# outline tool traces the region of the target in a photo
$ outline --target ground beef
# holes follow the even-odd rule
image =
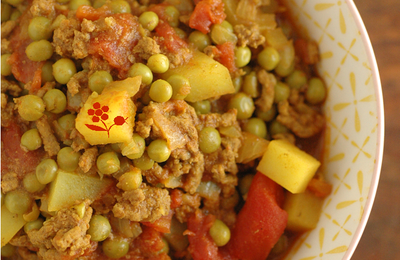
[[[255,101],[255,105],[256,105],[258,110],[262,112],[266,112],[270,110],[273,104],[274,100],[274,95],[275,93],[274,88],[277,82],[275,77],[273,74],[269,73],[265,70],[262,69],[257,72],[257,77],[258,81],[261,83],[261,94],[259,98]]]
[[[7,37],[13,30],[17,25],[17,23],[16,21],[8,20],[10,21],[2,22],[1,25],[1,37],[2,39]],[[3,46],[3,43],[2,44]]]
[[[84,215],[81,219],[74,208],[70,209],[62,209],[56,213],[56,215],[47,220],[39,230],[34,229],[28,232],[29,239],[34,246],[39,248],[38,254],[40,258],[52,260],[61,259],[64,257],[78,257],[84,254],[86,250],[92,246],[91,244],[90,235],[86,234],[93,211],[91,207],[86,206],[86,210]]]
[[[136,46],[132,49],[133,54],[141,59],[146,60],[152,55],[160,53],[160,48],[156,41],[153,39],[149,37],[142,37],[138,42]]]
[[[93,147],[85,149],[84,153],[80,156],[79,161],[79,166],[84,173],[87,173],[96,163],[96,161],[98,153],[97,147]]]
[[[12,53],[11,44],[9,40],[4,38],[2,38],[1,41],[1,52],[2,56],[4,54],[8,54]]]
[[[53,18],[56,16],[56,9],[55,11],[56,1],[54,0],[33,0],[30,10],[33,16],[42,16],[46,17]]]
[[[156,220],[162,216],[168,215],[170,208],[171,200],[168,191],[165,189],[147,186],[143,183],[141,188],[135,190],[127,191],[123,192],[122,195],[117,196],[117,202],[114,206],[112,211],[113,211],[115,217],[120,218],[124,218],[128,219],[132,221],[147,221],[152,222]]]
[[[248,27],[242,24],[240,24],[234,26],[234,31],[238,38],[238,46],[249,46],[253,48],[256,48],[261,45],[265,43],[265,37],[260,33],[259,28],[257,24],[254,24]]]
[[[85,139],[83,135],[81,134],[74,128],[71,132],[70,137],[72,139],[72,143],[71,147],[77,152],[79,151],[90,147],[90,145]]]
[[[56,155],[60,149],[60,146],[49,123],[46,115],[43,115],[41,118],[36,121],[36,125],[40,135],[43,143],[44,149],[48,154],[50,157]]]
[[[80,23],[77,19],[73,18],[70,18],[63,20],[60,24],[59,28],[55,29],[53,37],[53,42],[54,48],[56,53],[64,57],[68,57],[69,58],[74,57],[74,45],[75,31],[79,31],[80,29]]]
[[[88,85],[88,72],[84,70],[79,72],[78,72],[71,77],[67,84],[68,90],[72,97],[79,93],[80,89],[83,87],[87,87]]]
[[[5,173],[2,172],[1,177],[1,189],[3,193],[6,193],[10,191],[15,190],[19,185],[19,181],[17,173],[13,172],[9,172]]]
[[[189,216],[193,213],[200,207],[201,203],[201,198],[199,194],[198,193],[192,194],[188,194],[186,193],[181,195],[182,201],[180,206],[175,209],[175,216],[181,223],[186,222]]]
[[[19,85],[12,81],[10,81],[2,77],[1,80],[1,93],[7,93],[13,96],[17,97],[22,92],[22,88]]]
[[[290,98],[290,104],[288,100],[279,102],[278,107],[279,114],[276,119],[282,124],[287,127],[297,136],[301,138],[307,138],[312,136],[322,131],[325,125],[325,117],[317,111],[312,108],[303,102],[303,98],[297,94],[295,90],[291,90],[296,94],[291,94],[296,98]]]

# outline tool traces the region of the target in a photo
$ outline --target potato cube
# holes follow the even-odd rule
[[[4,204],[1,208],[1,247],[2,247],[8,243],[20,229],[24,226],[26,222],[23,218],[22,214],[14,214],[8,211],[7,207]]]
[[[262,158],[257,168],[257,170],[264,174],[292,193],[300,193],[305,191],[307,185],[314,175],[321,163],[313,157],[292,144],[285,140],[272,140],[269,144],[267,149]]]
[[[126,142],[130,142],[132,139],[132,135],[134,124],[136,111],[136,107],[130,97],[130,93],[126,90],[112,89],[114,88],[107,89],[107,86],[99,96],[96,92],[93,92],[79,112],[76,119],[76,129],[84,136],[86,141],[92,145]]]
[[[318,222],[320,216],[323,203],[323,199],[316,196],[311,192],[307,190],[303,193],[297,194],[292,194],[288,193],[285,202],[283,209],[288,213],[288,218],[287,229],[296,232],[303,232],[315,228]]]
[[[48,203],[48,210],[50,212],[59,210],[63,208],[68,208],[76,204],[76,202],[83,201],[84,199],[88,199],[93,201],[106,192],[113,184],[113,180],[106,178],[101,179],[97,177],[90,176],[73,173],[64,171],[59,169],[57,175],[56,179],[51,183],[50,188]]]
[[[214,97],[220,96],[225,94],[234,93],[234,88],[228,69],[218,62],[201,52],[195,51],[192,59],[187,63],[181,66],[175,68],[171,68],[165,73],[160,76],[164,79],[168,79],[171,75],[176,74],[186,77],[190,83],[191,89],[185,100],[191,102],[195,102]]]

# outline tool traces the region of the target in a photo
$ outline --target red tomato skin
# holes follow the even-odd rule
[[[141,222],[142,224],[153,228],[157,231],[163,233],[170,233],[171,222],[174,212],[171,210],[170,210],[168,215],[164,216],[161,217],[153,222]]]
[[[209,230],[213,224],[216,218],[214,215],[205,215],[198,209],[194,214],[189,217],[187,224],[188,229],[189,251],[191,255],[194,260],[214,260],[223,259],[219,253],[217,246],[209,234]]]
[[[226,247],[233,257],[243,260],[265,260],[271,250],[285,230],[287,222],[287,213],[278,205],[283,202],[284,193],[283,188],[261,173],[257,173],[252,182],[245,205],[241,210],[238,215],[237,221],[231,235],[231,239]]]
[[[236,72],[238,68],[237,68],[235,63],[234,48],[235,47],[233,43],[231,42],[227,42],[223,44],[221,44],[216,46],[217,48],[220,52],[221,53],[215,57],[217,57],[216,60],[226,67],[227,67],[230,73]]]
[[[195,8],[189,19],[189,27],[200,31],[206,35],[210,31],[210,27],[214,24],[219,24],[225,19],[226,15],[224,12],[224,3],[220,0],[202,0],[197,3]]]

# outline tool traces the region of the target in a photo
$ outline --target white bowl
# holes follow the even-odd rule
[[[382,161],[384,138],[384,120],[382,95],[379,74],[373,50],[365,27],[353,1],[333,0],[284,0],[291,10],[294,22],[298,25],[301,33],[318,42],[321,55],[321,61],[318,67],[319,74],[325,80],[329,92],[324,109],[327,119],[327,124],[323,165],[323,170],[328,181],[333,184],[332,194],[325,200],[319,222],[315,229],[302,235],[296,242],[286,257],[285,260],[303,260],[320,259],[327,260],[350,259],[361,237],[371,211],[378,184]]]

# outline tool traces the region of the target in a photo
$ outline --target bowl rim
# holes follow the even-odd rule
[[[367,30],[359,12],[353,0],[345,0],[356,25],[360,32],[363,44],[365,48],[367,57],[370,64],[372,75],[372,79],[376,97],[377,119],[378,123],[377,130],[377,143],[374,168],[370,189],[368,193],[368,198],[365,204],[364,211],[360,222],[345,254],[342,259],[345,260],[349,260],[352,256],[362,236],[369,218],[375,199],[380,177],[381,171],[384,147],[385,124],[384,111],[384,107],[382,89],[378,66],[373,48]]]

